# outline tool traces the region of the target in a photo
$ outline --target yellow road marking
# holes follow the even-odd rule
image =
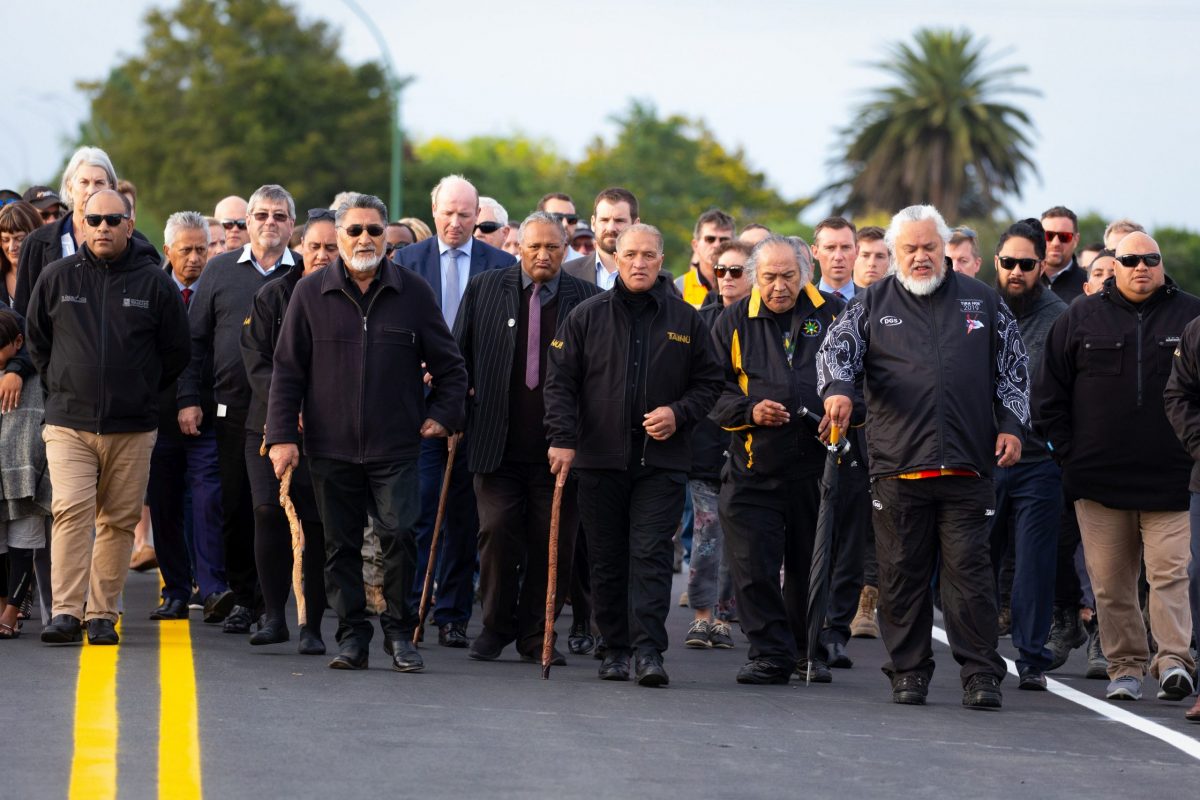
[[[117,749],[119,734],[119,721],[117,711],[117,667],[120,646],[92,646],[85,643],[80,654],[74,723],[74,747],[68,796],[69,800],[114,800],[117,792]],[[120,621],[116,626],[120,632]]]
[[[189,623],[185,620],[160,621],[160,708],[158,756],[158,797],[174,800],[199,800],[202,796],[201,765],[195,678]]]

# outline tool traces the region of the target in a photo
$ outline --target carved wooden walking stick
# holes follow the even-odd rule
[[[295,466],[289,465],[280,480],[279,503],[287,518],[292,544],[293,559],[292,576],[292,586],[297,605],[298,623],[302,628],[307,622],[306,606],[303,591],[302,570],[305,539],[303,529],[290,496],[290,488]],[[258,454],[263,457],[267,457],[266,439],[265,434]]]
[[[441,529],[443,522],[457,446],[462,434],[456,433],[448,438],[447,460],[435,520],[427,566],[422,592],[417,623],[414,629],[412,641],[415,645],[421,642],[432,584]]]
[[[550,524],[548,569],[545,612],[545,627],[542,656],[542,679],[549,679],[553,652],[558,560],[561,503],[565,480],[565,469],[563,474],[556,482],[552,503]]]

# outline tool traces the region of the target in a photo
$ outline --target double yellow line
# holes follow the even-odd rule
[[[188,620],[159,621],[159,672],[160,702],[157,781],[159,798],[175,800],[199,800],[202,796],[201,769],[196,684]],[[120,726],[117,705],[117,677],[120,646],[91,646],[85,644],[81,651],[76,693],[74,725],[74,747],[68,796],[70,800],[116,800],[118,785],[117,762]]]

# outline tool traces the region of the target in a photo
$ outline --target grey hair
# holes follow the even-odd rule
[[[771,247],[785,247],[791,251],[800,269],[801,285],[811,282],[813,274],[813,261],[811,250],[806,242],[801,237],[772,234],[758,243],[753,249],[745,264],[745,270],[749,279],[753,282],[756,276],[758,264],[764,250]]]
[[[381,199],[372,195],[353,192],[348,192],[335,212],[335,225],[340,226],[346,214],[352,209],[369,209],[377,211],[381,215],[381,219],[385,224],[388,219],[387,207]]]
[[[329,207],[329,210],[336,212],[337,210],[348,197],[354,193],[347,191],[342,191],[335,195]]]
[[[105,170],[109,183],[109,188],[115,191],[118,179],[111,161],[105,151],[97,147],[84,146],[77,149],[70,159],[62,177],[59,195],[61,200],[69,210],[73,210],[73,202],[70,185],[80,167],[85,166],[92,166],[99,167]]]
[[[474,185],[461,174],[453,174],[442,177],[434,187],[431,192],[431,199],[432,205],[436,207],[438,196],[441,191],[449,185],[458,182],[464,183],[471,188],[477,199],[477,204],[480,197],[478,190]]]
[[[903,209],[893,216],[884,236],[884,241],[888,249],[894,265],[895,242],[902,225],[909,223],[931,220],[935,222],[939,235],[945,245],[951,239],[951,231],[940,212],[933,205],[913,205]]]
[[[522,221],[518,229],[518,243],[523,242],[526,228],[531,224],[540,223],[550,225],[559,232],[562,243],[566,244],[566,232],[562,225],[548,212],[540,211],[533,212]]]
[[[170,215],[166,222],[164,232],[164,244],[169,247],[173,244],[178,233],[183,230],[194,230],[203,231],[206,245],[211,243],[211,234],[207,217],[195,211],[180,211]]]
[[[1128,218],[1119,218],[1111,222],[1106,226],[1102,238],[1106,238],[1114,233],[1120,233],[1127,234],[1135,232],[1145,232],[1146,230],[1142,225]]]
[[[481,196],[478,201],[478,205],[482,208],[486,207],[492,209],[497,222],[503,226],[508,224],[508,214],[505,208],[497,201],[493,198],[485,196]]]
[[[295,219],[295,204],[292,195],[280,185],[274,184],[268,184],[259,187],[249,198],[248,203],[247,213],[252,215],[257,205],[263,201],[286,202],[290,219]]]
[[[642,223],[634,223],[623,230],[618,236],[616,245],[619,250],[622,241],[627,235],[636,234],[651,234],[657,239],[657,251],[662,255],[664,248],[664,240],[661,231],[653,225]]]

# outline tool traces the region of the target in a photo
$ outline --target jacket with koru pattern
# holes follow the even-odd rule
[[[721,314],[714,326],[713,339],[724,366],[725,388],[710,416],[718,425],[732,433],[728,478],[752,483],[763,488],[771,488],[781,480],[821,473],[826,451],[816,439],[816,431],[811,422],[798,412],[801,406],[816,410],[822,406],[817,394],[816,353],[824,335],[842,309],[842,301],[806,283],[792,312],[790,331],[782,331],[775,317],[770,313],[757,288]],[[756,425],[753,418],[753,407],[763,400],[772,400],[783,404],[791,416],[787,424],[776,427]],[[795,348],[790,359],[784,347],[785,332]]]
[[[1013,315],[994,289],[969,276],[949,270],[939,288],[924,297],[910,292],[891,274],[857,295],[829,331],[818,353],[819,392],[824,399],[832,395],[854,396],[854,381],[862,376],[866,411],[866,430],[871,476],[877,478],[938,469],[966,470],[990,478],[995,462],[995,441],[998,432],[1024,438],[1029,426],[1028,357]]]

